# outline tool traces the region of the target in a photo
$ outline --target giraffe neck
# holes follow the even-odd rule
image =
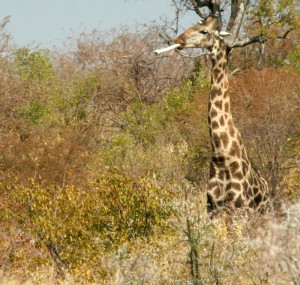
[[[249,160],[238,129],[234,125],[230,105],[230,99],[227,91],[229,86],[227,72],[228,52],[223,40],[216,38],[211,54],[212,64],[212,70],[211,87],[209,101],[209,123],[211,140],[213,153],[210,168],[210,176],[207,193],[208,211],[216,209],[229,209],[233,207],[237,208],[244,207],[262,212],[264,212],[270,203],[268,186],[266,182],[255,170],[252,166]]]
[[[230,107],[230,99],[227,92],[229,86],[228,82],[227,69],[228,54],[224,42],[217,39],[212,50],[212,78],[209,102],[209,124],[213,153],[210,171],[210,178],[207,195],[208,199],[208,210],[210,211],[216,208],[226,207],[231,205],[238,208],[245,207],[264,211],[269,202],[268,193],[268,187],[266,182],[253,168],[249,160],[244,146],[243,146],[240,133],[234,125]]]
[[[212,65],[211,87],[209,101],[209,123],[212,148],[213,151],[216,156],[227,156],[232,152],[238,152],[240,156],[242,143],[240,135],[233,122],[230,104],[230,98],[227,91],[229,86],[227,72],[228,54],[226,46],[222,40],[216,40],[211,53]]]

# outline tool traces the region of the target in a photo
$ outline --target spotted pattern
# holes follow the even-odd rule
[[[266,182],[252,166],[250,162],[239,132],[234,124],[230,107],[230,99],[228,93],[229,86],[227,73],[228,53],[228,49],[223,39],[218,34],[219,28],[218,19],[214,16],[209,16],[204,23],[198,23],[176,38],[175,42],[180,44],[182,49],[186,46],[191,46],[210,49],[211,55],[212,66],[211,81],[211,87],[208,108],[208,120],[213,154],[210,166],[210,177],[207,190],[208,211],[224,209],[245,208],[261,212],[265,212],[269,207],[270,203],[268,186]]]
[[[213,155],[211,162],[210,173],[207,196],[208,200],[208,211],[226,208],[247,208],[263,212],[269,207],[269,192],[267,183],[257,172],[252,166],[249,160],[238,129],[234,125],[230,107],[230,99],[227,92],[229,86],[228,82],[227,69],[228,54],[226,46],[222,39],[216,38],[213,45],[211,54],[212,58],[212,74],[209,107],[209,123]]]

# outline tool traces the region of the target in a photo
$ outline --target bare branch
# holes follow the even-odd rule
[[[10,20],[10,16],[6,16],[0,23],[0,37],[1,41],[0,48],[0,52],[3,52],[8,47],[10,38],[9,34],[6,33],[5,28],[7,24],[8,24]]]
[[[8,24],[10,20],[10,16],[6,16],[1,22],[0,24],[0,28],[2,29]]]
[[[282,39],[286,39],[289,33],[293,31],[294,29],[295,28],[291,28],[287,30],[282,36],[278,36],[277,38]]]
[[[172,2],[174,6],[176,9],[176,16],[171,25],[174,23],[176,24],[175,26],[174,33],[176,34],[178,33],[179,21],[180,13],[182,9],[182,7],[179,7],[176,2],[175,0],[172,0]]]
[[[249,38],[238,40],[233,43],[230,47],[231,48],[243,47],[254,43],[263,43],[267,41],[269,39],[265,38],[261,38],[263,37],[260,35],[259,35]]]
[[[242,69],[241,68],[237,68],[231,72],[228,76],[229,78],[233,76],[235,74],[242,71]]]
[[[161,39],[163,39],[164,42],[168,44],[171,44],[173,42],[173,38],[168,35],[164,29],[162,32],[161,30],[158,34]]]
[[[250,38],[242,39],[240,39],[234,42],[233,44],[229,45],[229,48],[233,48],[242,47],[255,43],[261,43],[261,44],[266,42],[270,39],[266,37],[263,38],[261,34]],[[275,38],[280,39],[286,39],[289,33],[295,29],[292,28],[288,30],[282,35],[279,35]]]

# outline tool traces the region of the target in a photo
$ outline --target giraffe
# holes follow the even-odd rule
[[[179,49],[190,47],[196,47],[205,48],[210,51],[212,65],[211,70],[211,85],[208,106],[208,119],[211,143],[212,147],[212,156],[210,166],[210,175],[207,190],[207,208],[208,212],[219,212],[220,210],[231,211],[236,208],[241,208],[262,213],[268,209],[270,204],[269,191],[267,183],[258,173],[251,164],[241,138],[240,133],[234,124],[230,106],[230,99],[227,91],[229,87],[227,68],[228,60],[230,49],[226,44],[226,40],[225,36],[231,35],[225,32],[220,32],[218,18],[211,15],[205,21],[197,23],[175,39],[175,43],[180,45]]]

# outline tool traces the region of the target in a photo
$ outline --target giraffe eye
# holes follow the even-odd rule
[[[204,30],[200,31],[200,33],[204,34],[208,34],[208,30]]]

